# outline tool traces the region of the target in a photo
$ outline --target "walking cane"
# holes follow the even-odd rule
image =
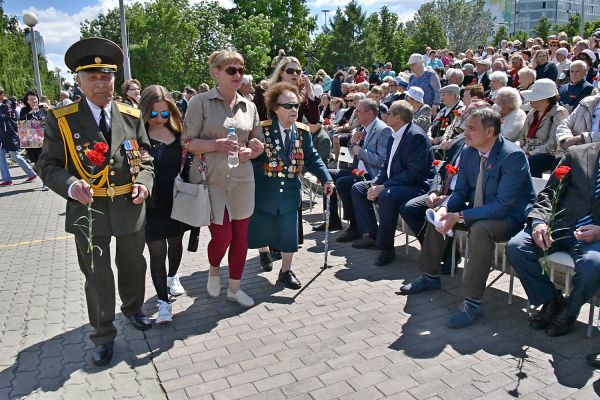
[[[327,264],[328,253],[329,235],[330,208],[330,196],[326,196],[325,201],[325,210],[324,214],[325,218],[325,227],[324,250],[324,264],[322,268],[322,269],[326,269],[332,267]]]

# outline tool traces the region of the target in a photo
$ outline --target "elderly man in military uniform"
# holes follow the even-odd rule
[[[146,262],[143,255],[145,213],[144,202],[150,194],[153,180],[152,160],[142,154],[150,145],[139,110],[112,101],[116,70],[123,60],[122,50],[114,43],[103,38],[88,38],[75,43],[66,51],[65,64],[78,75],[76,80],[84,95],[79,102],[55,109],[48,114],[43,151],[37,167],[46,185],[67,200],[66,231],[74,234],[80,268],[86,279],[85,288],[89,319],[94,329],[90,337],[96,347],[92,357],[95,365],[106,365],[111,361],[116,330],[114,325],[115,287],[110,255],[110,243],[112,236],[116,238],[116,261],[119,294],[122,301],[121,310],[138,330],[151,328],[150,320],[141,311],[144,299]],[[93,210],[91,235],[88,229],[88,207],[91,203]]]

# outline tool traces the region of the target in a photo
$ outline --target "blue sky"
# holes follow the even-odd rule
[[[16,15],[20,18],[25,11],[33,11],[37,16],[39,22],[35,29],[40,32],[44,39],[46,55],[50,68],[60,67],[63,71],[67,70],[63,60],[64,53],[69,46],[79,38],[79,24],[86,19],[92,19],[100,13],[104,12],[119,5],[117,0],[5,0],[4,7],[6,13]],[[403,20],[410,19],[412,15],[425,0],[393,0],[389,1],[367,0],[358,0],[362,7],[368,13],[378,10],[381,6],[386,5]],[[344,7],[350,0],[307,0],[309,6],[313,15],[319,15],[319,25],[323,24],[323,15],[319,10],[326,9],[334,11],[339,7]],[[226,7],[232,4],[230,0],[216,0]],[[133,0],[125,0],[126,4],[135,2]],[[196,2],[202,0],[190,0],[190,2]]]

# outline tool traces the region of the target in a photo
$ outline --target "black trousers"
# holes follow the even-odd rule
[[[351,170],[343,169],[328,169],[329,172],[336,187],[330,198],[330,223],[341,222],[341,219],[338,212],[338,197],[342,201],[344,214],[342,219],[349,220],[350,224],[350,229],[357,229],[356,216],[355,216],[351,193],[354,183],[372,179],[369,174],[365,174],[363,178],[352,174]],[[323,207],[325,207],[325,196],[323,200],[324,202]]]
[[[115,314],[115,284],[111,261],[110,248],[111,236],[93,236],[93,264],[91,254],[88,248],[88,240],[83,234],[77,233],[75,237],[79,265],[86,278],[85,289],[89,320],[94,330],[89,337],[96,345],[108,343],[115,339],[117,332],[113,323]],[[128,316],[141,312],[142,306],[144,301],[145,287],[146,261],[143,255],[145,244],[145,233],[143,229],[137,232],[116,237],[116,250],[115,261],[118,277],[118,289],[122,304],[121,309],[123,313]]]

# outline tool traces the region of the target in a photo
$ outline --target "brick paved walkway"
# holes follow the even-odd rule
[[[207,265],[205,252],[208,230],[203,230],[199,253],[185,253],[181,273],[187,294],[178,298],[173,307],[175,317],[172,324],[153,327],[144,334],[132,328],[119,314],[115,357],[109,368],[94,368],[90,362],[91,349],[84,298],[82,276],[77,267],[73,240],[64,233],[64,200],[32,183],[0,189],[0,219],[3,225],[0,248],[0,399],[25,398],[109,399],[116,398],[229,400],[236,399],[431,399],[512,398],[532,399],[595,398],[600,391],[600,374],[585,365],[584,355],[591,351],[600,351],[599,332],[590,340],[585,335],[586,307],[574,334],[550,340],[543,333],[528,329],[523,292],[517,285],[514,305],[506,305],[508,277],[493,271],[484,302],[485,318],[473,327],[462,330],[449,330],[444,323],[460,302],[460,277],[443,279],[443,291],[408,298],[395,294],[402,281],[416,277],[417,247],[411,247],[407,257],[397,237],[398,260],[382,269],[372,265],[377,253],[353,250],[349,245],[333,243],[330,262],[334,267],[321,273],[323,235],[311,232],[306,223],[307,240],[295,260],[295,270],[305,289],[299,293],[275,286],[276,270],[266,274],[260,269],[256,251],[250,251],[242,285],[258,304],[249,310],[227,301],[224,294],[216,300],[206,294]],[[156,297],[148,275],[146,312],[155,313]],[[317,208],[306,219],[315,224],[320,218]],[[226,286],[227,268],[222,269],[222,282]]]

